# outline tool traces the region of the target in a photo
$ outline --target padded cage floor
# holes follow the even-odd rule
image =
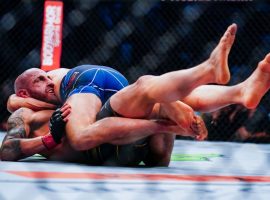
[[[270,195],[270,145],[245,144],[218,142],[206,142],[184,141],[176,140],[171,162],[169,167],[159,167],[149,168],[141,167],[137,168],[117,167],[96,167],[72,163],[66,163],[47,161],[36,155],[19,162],[1,162],[0,167],[0,200],[13,199],[43,200],[48,199],[105,199],[115,200],[122,199],[128,200],[149,199],[163,200],[166,199],[222,199],[226,200],[235,199],[255,200],[269,199]],[[5,133],[0,133],[0,140],[1,142]]]

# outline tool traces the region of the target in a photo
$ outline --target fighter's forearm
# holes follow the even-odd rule
[[[46,148],[43,144],[41,137],[37,137],[35,138],[24,139],[18,138],[14,138],[5,140],[2,145],[0,153],[1,153],[1,160],[6,161],[15,161],[31,156],[44,150],[46,150]]]
[[[139,119],[134,119],[115,117],[108,117],[110,118],[105,118],[96,122],[81,132],[78,138],[78,145],[74,148],[77,150],[86,150],[94,147],[104,143],[109,143],[117,145],[121,145],[128,144],[134,142],[138,140],[154,134],[165,133],[163,132],[170,133],[175,133],[176,129],[179,129],[179,127],[173,123],[168,121],[155,121]]]
[[[17,110],[22,107],[25,107],[30,109],[34,111],[49,110],[47,109],[54,110],[56,107],[56,105],[48,103],[32,98],[23,98],[18,96],[14,94],[10,96],[7,103],[7,107],[8,111],[12,113],[13,112]]]

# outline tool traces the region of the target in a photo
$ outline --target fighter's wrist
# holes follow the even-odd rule
[[[54,148],[58,145],[55,141],[52,135],[50,133],[41,137],[43,145],[45,146],[47,150],[50,150]]]

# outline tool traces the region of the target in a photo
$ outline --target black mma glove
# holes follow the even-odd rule
[[[49,128],[50,128],[50,132],[54,140],[57,144],[61,143],[61,140],[65,133],[65,128],[66,122],[63,121],[62,112],[60,108],[59,108],[55,110],[50,119]]]

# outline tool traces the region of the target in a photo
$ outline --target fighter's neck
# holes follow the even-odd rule
[[[61,97],[60,96],[60,91],[59,93],[61,82],[63,78],[67,73],[70,69],[62,68],[59,69],[53,70],[48,72],[48,74],[52,79],[55,85],[54,90],[54,91],[56,95],[60,102]]]

